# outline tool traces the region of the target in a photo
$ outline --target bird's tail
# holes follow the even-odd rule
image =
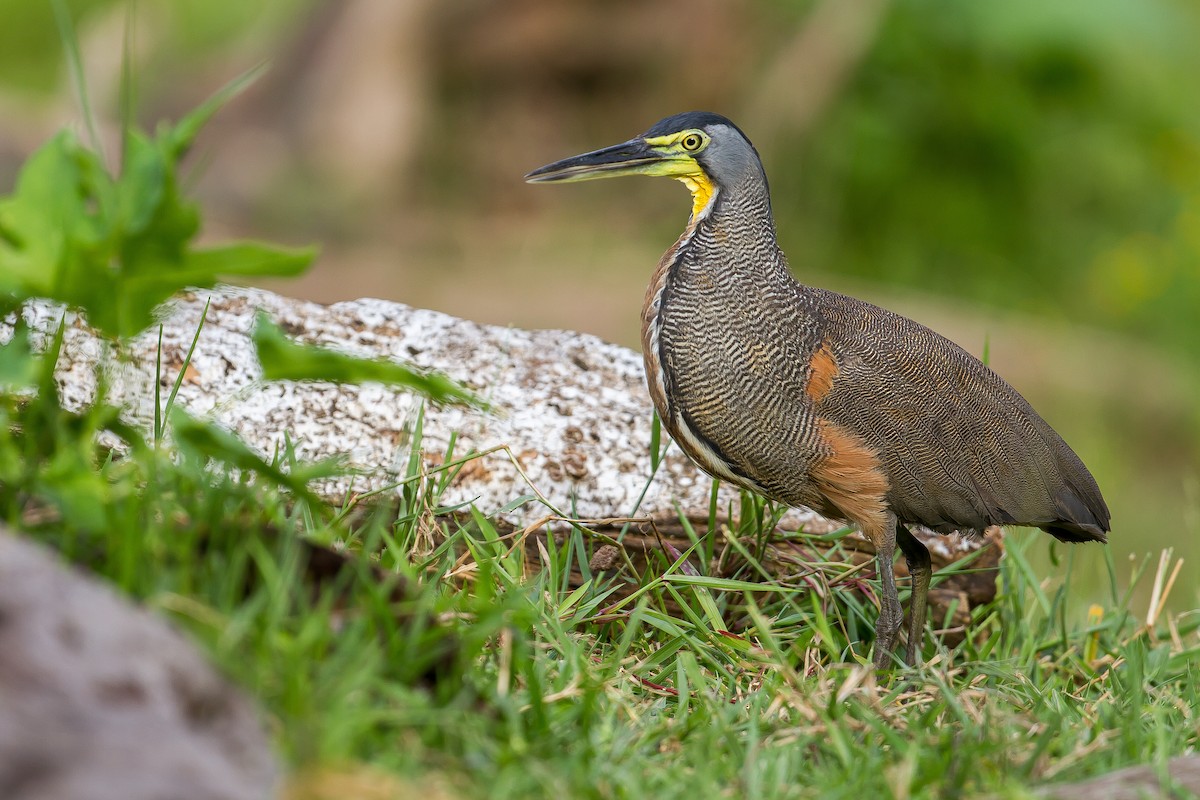
[[[1068,483],[1054,500],[1060,518],[1039,527],[1063,542],[1087,542],[1092,541],[1107,542],[1107,535],[1110,528],[1110,514],[1108,508],[1093,480],[1086,482],[1090,485],[1082,491]]]
[[[1084,524],[1062,521],[1057,521],[1041,527],[1042,529],[1061,541],[1075,543],[1095,541],[1107,542],[1107,531],[1095,525],[1089,524]]]

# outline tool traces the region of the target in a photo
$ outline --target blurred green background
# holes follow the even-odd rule
[[[115,155],[122,54],[133,57],[138,118],[145,124],[182,113],[241,71],[269,59],[272,71],[218,117],[201,138],[195,189],[205,205],[208,237],[247,235],[322,245],[323,256],[308,278],[270,288],[323,302],[374,295],[493,323],[577,329],[636,347],[641,297],[650,269],[685,224],[690,202],[673,182],[632,180],[553,188],[524,185],[521,175],[544,162],[627,139],[671,112],[707,108],[733,117],[758,145],[770,176],[783,246],[801,280],[847,292],[909,314],[982,355],[1045,415],[1094,470],[1114,512],[1113,557],[1124,580],[1134,559],[1170,546],[1186,560],[1169,607],[1200,607],[1200,238],[1200,2],[1193,0],[776,0],[509,0],[277,0],[252,4],[227,0],[161,2],[68,1],[82,46],[89,93],[109,155]],[[0,187],[7,191],[22,160],[63,123],[82,128],[49,1],[0,0]],[[1105,602],[1107,584],[1100,547],[1075,550],[1082,598]]]

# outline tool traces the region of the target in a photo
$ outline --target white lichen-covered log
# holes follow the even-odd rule
[[[319,488],[332,501],[394,484],[417,448],[423,469],[435,475],[448,459],[456,461],[473,452],[481,454],[462,465],[438,502],[443,506],[473,503],[486,515],[502,511],[505,521],[520,528],[554,513],[581,518],[648,517],[669,528],[681,515],[698,522],[709,518],[712,481],[672,445],[653,476],[651,466],[652,413],[638,353],[586,335],[562,331],[533,331],[482,325],[435,312],[369,299],[324,306],[254,290],[225,288],[183,296],[164,309],[159,375],[159,331],[151,330],[138,337],[120,360],[81,321],[70,316],[59,371],[60,390],[67,405],[80,408],[94,399],[94,366],[102,360],[111,386],[109,398],[148,428],[153,417],[156,388],[164,398],[182,368],[184,375],[177,403],[190,412],[219,421],[266,455],[290,446],[301,460],[345,455],[359,472]],[[331,347],[354,355],[389,358],[443,373],[473,389],[491,404],[490,412],[454,406],[424,408],[418,442],[416,432],[423,401],[407,392],[383,386],[263,381],[250,337],[257,311],[264,311],[298,341]],[[994,540],[925,535],[937,564],[945,564]],[[60,307],[33,303],[23,313],[34,329],[48,336],[64,315]],[[842,527],[807,510],[792,510],[782,524],[786,529],[826,532]],[[737,507],[738,492],[722,485],[719,495],[720,518]],[[185,354],[199,330],[194,357],[184,369]]]
[[[454,437],[454,459],[473,451],[487,454],[466,465],[441,499],[444,505],[472,502],[488,514],[520,497],[540,493],[558,509],[587,519],[626,516],[675,517],[678,508],[707,517],[712,482],[674,447],[669,448],[657,475],[651,480],[651,410],[638,353],[589,336],[565,331],[533,331],[481,325],[440,313],[372,299],[323,306],[254,290],[227,289],[190,295],[171,304],[163,319],[160,389],[165,398],[198,329],[199,339],[176,401],[190,412],[214,418],[266,455],[290,445],[301,460],[345,455],[361,474],[322,487],[330,500],[390,484],[409,462],[422,399],[404,391],[373,384],[359,386],[309,382],[263,382],[250,337],[256,312],[262,309],[297,341],[331,347],[354,355],[391,358],[445,374],[471,388],[491,404],[490,412],[453,406],[425,408],[419,444],[429,470],[443,463]],[[149,330],[137,339],[119,364],[111,356],[104,360],[111,382],[110,401],[125,406],[147,429],[153,419],[158,330]],[[68,315],[69,327],[60,366],[60,391],[68,407],[82,408],[94,398],[93,368],[107,348],[79,321]],[[35,330],[51,332],[63,313],[58,307],[37,304],[25,312]],[[543,517],[548,509],[531,500],[510,514],[516,524]],[[789,522],[822,530],[830,524],[810,512],[796,512]],[[721,504],[737,500],[736,490],[722,487]]]

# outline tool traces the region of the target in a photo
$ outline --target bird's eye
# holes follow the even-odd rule
[[[689,152],[694,152],[700,149],[703,144],[703,137],[697,133],[690,133],[681,140],[682,147]]]

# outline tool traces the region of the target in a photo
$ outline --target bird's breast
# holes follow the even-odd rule
[[[659,262],[647,287],[642,316],[642,345],[649,393],[667,432],[691,459],[710,474],[765,494],[763,485],[754,477],[753,443],[770,437],[762,426],[774,427],[763,407],[773,402],[769,391],[787,391],[789,360],[785,351],[793,342],[772,327],[779,321],[753,272],[706,248],[715,237],[709,226],[691,226]]]
[[[886,485],[873,451],[850,433],[827,423],[816,410],[842,378],[841,365],[810,294],[790,277],[785,263],[771,242],[739,241],[717,223],[706,223],[687,233],[662,257],[648,285],[643,311],[642,341],[649,393],[668,433],[686,454],[709,474],[793,505],[806,505],[842,518],[864,519],[878,512]],[[862,489],[863,508],[847,501],[855,488]]]
[[[676,389],[677,381],[673,359],[664,355],[663,327],[669,289],[679,278],[681,256],[695,232],[695,220],[677,242],[663,255],[652,275],[646,291],[642,312],[642,347],[648,390],[655,408],[667,432],[686,454],[705,471],[717,477],[757,488],[743,476],[732,472],[728,460],[692,424]],[[689,313],[680,307],[672,310]],[[701,283],[707,282],[705,278],[700,278]]]
[[[652,274],[645,295],[642,310],[641,342],[648,388],[653,403],[660,416],[670,426],[672,417],[664,361],[662,357],[662,325],[664,318],[663,311],[667,287],[672,277],[672,272],[677,269],[681,254],[690,242],[696,231],[697,221],[694,217],[685,231],[673,245],[663,255]]]

